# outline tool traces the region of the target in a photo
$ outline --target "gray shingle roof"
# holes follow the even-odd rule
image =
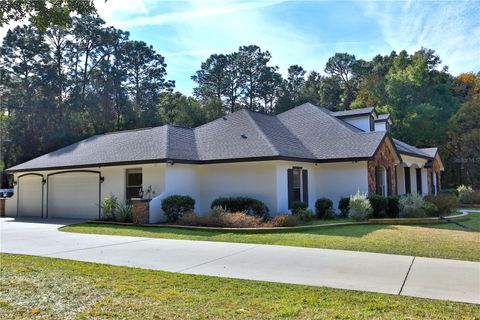
[[[388,121],[386,120],[390,119],[390,114],[380,114],[376,117],[378,118],[374,121]]]
[[[432,158],[434,158],[436,155],[438,151],[438,149],[437,147],[433,147],[431,148],[420,148],[418,149],[422,151],[422,152],[426,154]]]
[[[367,108],[363,108],[348,110],[339,111],[335,112],[331,112],[331,116],[332,115],[336,117],[341,117],[356,116],[369,114],[373,112],[374,112],[375,108],[373,107],[369,107]]]
[[[409,155],[416,156],[424,158],[431,158],[429,154],[425,153],[422,149],[417,148],[399,140],[395,139],[393,139],[398,151],[401,153]]]
[[[331,111],[306,103],[276,116],[245,110],[236,112],[193,129],[167,125],[159,127],[97,135],[8,169],[12,171],[24,171],[45,169],[101,166],[118,164],[158,162],[169,160],[198,163],[268,159],[298,159],[315,162],[320,161],[353,160],[371,158],[387,134],[386,132],[364,132],[331,115]]]
[[[365,158],[373,156],[377,148],[387,132],[361,132],[353,129],[343,121],[331,116],[325,109],[319,108],[309,103],[307,103],[277,115],[280,120],[303,144],[306,148],[310,150],[318,160],[324,160],[354,158]]]

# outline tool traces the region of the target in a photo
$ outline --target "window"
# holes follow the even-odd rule
[[[409,167],[405,167],[404,169],[405,185],[405,193],[407,194],[411,193],[411,182],[410,169]]]
[[[288,169],[287,173],[288,195],[288,208],[291,209],[294,202],[299,201],[303,202],[308,203],[308,171],[298,167],[291,168],[293,169]]]
[[[422,186],[422,177],[421,168],[416,168],[416,178],[417,192],[418,194],[422,194],[423,193]]]
[[[142,189],[142,169],[130,169],[126,171],[126,199],[129,200],[133,198],[139,198],[140,196],[140,192]]]
[[[370,131],[373,131],[371,132],[375,131],[375,121],[373,116],[370,116],[370,121],[369,119],[370,123]]]
[[[293,200],[294,202],[298,201],[302,201],[301,194],[301,169],[298,169],[294,168],[293,171],[293,186],[292,184],[293,192]]]
[[[387,194],[387,174],[386,169],[382,166],[378,167],[376,167],[376,193],[379,195],[386,196]]]

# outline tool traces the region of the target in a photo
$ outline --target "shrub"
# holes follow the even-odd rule
[[[400,215],[402,217],[425,217],[425,212],[423,208],[424,200],[422,196],[416,193],[412,193],[401,197],[399,201]]]
[[[116,219],[116,215],[118,208],[119,205],[117,197],[113,195],[110,195],[110,197],[105,197],[100,205],[103,214],[102,216],[102,220],[113,221],[117,220]]]
[[[339,201],[338,208],[340,210],[341,214],[341,216],[346,217],[347,217],[349,212],[350,206],[349,208],[350,197],[341,197]]]
[[[133,217],[132,219],[133,213],[132,204],[128,202],[124,202],[126,203],[120,204],[118,206],[117,213],[117,220],[120,222],[124,222],[129,223],[133,221]]]
[[[432,217],[438,216],[439,210],[438,212],[438,207],[434,204],[430,202],[426,201],[425,201],[422,207],[422,208],[427,216]]]
[[[372,212],[372,208],[370,203],[366,195],[359,192],[358,190],[357,193],[350,197],[349,207],[350,205],[349,217],[357,221],[366,220]]]
[[[306,202],[296,201],[295,201],[292,206],[292,213],[295,214],[299,211],[302,210],[304,210],[308,208],[308,204]]]
[[[307,209],[300,210],[294,213],[293,215],[297,217],[299,220],[304,221],[309,221],[313,219],[314,217],[314,212],[311,210],[307,208]]]
[[[451,193],[446,193],[448,194],[441,194],[434,196],[429,196],[425,197],[425,200],[434,204],[438,207],[439,215],[447,215],[456,207],[458,203],[458,199],[455,195]]]
[[[260,216],[267,217],[269,209],[262,201],[255,199],[247,197],[222,197],[212,201],[211,208],[217,207],[221,207],[230,212],[236,212],[241,211],[246,213],[250,215],[255,215]]]
[[[334,214],[333,207],[333,203],[330,199],[326,198],[318,198],[315,204],[316,214],[317,218],[328,218],[333,216]]]
[[[451,188],[446,188],[448,189],[443,189],[438,192],[438,194],[452,194],[458,197],[459,194],[458,193],[457,189]]]
[[[480,203],[480,191],[476,191],[474,190],[469,186],[462,185],[457,188],[458,194],[458,199],[460,203],[465,204],[476,204]]]
[[[289,227],[297,225],[299,221],[299,218],[295,215],[283,214],[279,214],[265,224],[267,225],[265,226],[274,227]]]
[[[253,216],[248,214],[244,212],[226,212],[218,215],[220,226],[224,227],[237,228],[249,228],[260,227],[263,222],[263,218],[260,216]]]
[[[388,196],[387,199],[387,216],[391,218],[398,218],[399,216],[399,201],[400,197],[398,196]]]
[[[373,211],[372,213],[374,218],[380,218],[385,216],[388,209],[388,201],[386,197],[379,195],[374,194],[369,196],[368,199],[371,205]]]
[[[192,197],[185,195],[172,195],[162,200],[161,206],[167,217],[168,221],[175,222],[184,215],[185,212],[193,211],[195,205],[195,201]]]

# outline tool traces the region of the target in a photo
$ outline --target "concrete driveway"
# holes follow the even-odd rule
[[[57,229],[64,225],[79,222],[72,220],[17,220],[0,218],[0,251],[6,253],[24,254],[167,271],[224,277],[310,285],[430,298],[473,303],[480,303],[480,263],[461,261],[348,251],[266,245],[180,240],[82,234],[61,232]]]

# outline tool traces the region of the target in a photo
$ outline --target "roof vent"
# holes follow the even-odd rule
[[[225,116],[222,117],[223,120],[227,120],[227,117]]]
[[[241,134],[241,136],[243,139],[247,139],[247,136],[245,134]]]

